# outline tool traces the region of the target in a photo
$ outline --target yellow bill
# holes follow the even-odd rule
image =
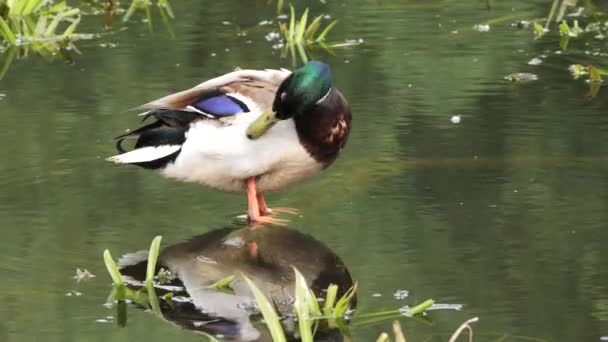
[[[250,124],[246,131],[247,137],[253,140],[257,139],[263,135],[275,124],[280,120],[276,117],[276,113],[270,108],[263,112],[254,122]]]

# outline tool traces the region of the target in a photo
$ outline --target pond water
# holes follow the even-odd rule
[[[268,198],[269,203],[298,208],[303,215],[292,219],[290,227],[313,235],[340,256],[359,285],[359,309],[369,312],[387,310],[433,298],[438,302],[464,304],[463,311],[431,312],[432,327],[414,320],[402,320],[408,341],[444,341],[466,319],[477,316],[476,340],[597,341],[608,334],[608,177],[608,98],[605,88],[593,99],[588,99],[585,80],[573,80],[567,68],[572,63],[605,65],[606,42],[591,38],[574,40],[565,53],[559,53],[558,37],[533,40],[531,29],[519,30],[511,27],[512,21],[547,17],[550,1],[496,1],[488,8],[486,1],[358,1],[296,2],[298,10],[310,5],[313,14],[327,13],[340,21],[329,36],[329,41],[361,40],[363,44],[316,56],[331,65],[335,82],[352,106],[354,123],[350,141],[337,163],[320,176]],[[173,38],[155,13],[153,33],[137,18],[125,26],[116,19],[115,29],[126,26],[127,30],[76,44],[81,52],[70,65],[32,55],[14,62],[0,83],[0,144],[0,228],[0,341],[198,341],[201,337],[160,322],[147,312],[131,310],[127,329],[96,321],[114,313],[103,305],[111,287],[102,259],[103,249],[110,248],[115,255],[145,248],[155,235],[164,235],[163,244],[175,243],[222,226],[245,211],[245,196],[215,192],[200,186],[175,182],[135,167],[118,167],[103,160],[114,153],[113,137],[138,121],[127,109],[237,68],[291,67],[291,60],[282,58],[263,37],[277,27],[257,24],[275,17],[275,6],[264,1],[174,1]],[[369,342],[391,327],[388,321],[377,325],[353,327],[355,339]],[[537,74],[536,82],[506,82],[502,78],[517,71]],[[102,17],[86,16],[78,30],[99,33]],[[98,277],[77,285],[73,277],[76,268],[86,268]],[[492,20],[489,32],[479,32],[471,27]],[[398,300],[392,295],[399,289],[410,290],[408,299]],[[527,62],[539,56],[543,63],[534,67]]]

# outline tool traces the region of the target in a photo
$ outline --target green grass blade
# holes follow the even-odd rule
[[[146,291],[148,295],[148,300],[150,304],[150,306],[154,314],[158,317],[163,317],[160,307],[159,300],[154,287],[148,287]]]
[[[106,249],[103,254],[104,262],[109,273],[114,283],[118,286],[123,286],[124,282],[121,275],[118,267],[114,261],[109,251],[109,250]]]
[[[128,9],[123,18],[123,22],[127,22],[131,17],[134,13],[137,8],[138,8],[138,4],[139,0],[133,0],[130,5]]]
[[[283,330],[279,317],[275,310],[273,306],[264,295],[261,291],[249,278],[244,275],[242,275],[249,287],[252,292],[257,303],[258,307],[262,314],[265,322],[271,334],[273,342],[286,342],[286,337]]]
[[[323,313],[324,315],[330,317],[333,313],[334,306],[337,296],[338,286],[334,284],[330,284],[327,289],[326,300],[325,298]]]
[[[80,17],[72,22],[64,32],[63,36],[66,37],[68,37],[73,34],[76,28],[80,21]]]
[[[387,333],[381,333],[381,335],[377,338],[376,342],[390,342],[389,337]]]
[[[312,342],[313,340],[311,312],[311,299],[310,290],[303,275],[294,267],[295,279],[295,301],[293,305],[295,311],[298,319],[300,338],[302,342]]]
[[[296,43],[298,53],[303,63],[307,63],[308,61],[308,57],[304,47],[302,43],[298,43],[297,45]]]
[[[277,3],[277,15],[281,15],[282,11],[283,13],[284,7],[284,0],[278,0]]]
[[[288,31],[292,41],[293,41],[295,33],[295,10],[293,6],[293,5],[290,4],[290,16],[289,31]]]
[[[558,4],[560,0],[554,0],[545,24],[545,29],[549,29],[548,28],[554,16]]]
[[[333,28],[338,22],[338,20],[334,20],[328,25],[326,27],[322,32],[317,38],[316,41],[323,41],[327,35]]]
[[[156,266],[160,248],[160,244],[163,236],[156,236],[153,240],[150,247],[148,258],[146,276],[145,287],[152,287],[154,279]]]
[[[24,6],[21,12],[21,15],[28,15],[33,13],[42,5],[43,1],[44,0],[29,0]]]
[[[48,11],[51,13],[57,13],[64,10],[65,9],[67,9],[67,5],[65,1],[63,1],[61,2],[56,4],[51,7]]]
[[[319,15],[313,20],[306,30],[306,31],[304,35],[304,39],[307,41],[312,41],[314,37],[314,36],[320,27],[321,22],[323,15]]]
[[[232,288],[231,287],[232,282],[235,280],[235,275],[231,275],[219,280],[209,287],[214,288],[220,291],[227,291],[233,292]]]
[[[409,308],[406,314],[408,316],[413,316],[419,314],[423,312],[434,304],[434,300],[430,299],[427,299],[427,300],[413,307]]]
[[[161,12],[164,10],[168,16],[169,17],[173,19],[174,18],[175,18],[173,10],[169,0],[159,0],[158,3],[159,8],[160,6]]]
[[[356,292],[357,287],[357,283],[355,283],[350,289],[343,294],[336,304],[334,311],[334,314],[336,318],[340,318],[344,316],[349,308],[350,306],[351,301],[354,296]]]
[[[306,26],[308,19],[308,15],[309,9],[307,8],[304,12],[299,22],[298,23],[296,33],[296,40],[300,43],[302,43],[304,39],[304,35],[306,30]]]
[[[6,22],[1,16],[0,18],[0,34],[1,32],[3,38],[13,46],[16,46],[17,42],[16,43],[16,38],[14,34]]]
[[[63,19],[62,13],[58,13],[53,19],[49,25],[47,26],[45,31],[42,36],[48,37],[54,34],[59,24]]]
[[[3,79],[3,78],[8,71],[14,59],[15,55],[16,48],[11,46],[8,50],[7,54],[8,54],[4,62],[0,71],[0,80]]]

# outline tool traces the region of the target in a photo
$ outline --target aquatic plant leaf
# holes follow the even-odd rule
[[[65,0],[54,5],[50,8],[47,10],[51,13],[57,13],[67,9],[67,2],[66,4]]]
[[[318,303],[308,286],[304,277],[295,267],[293,267],[295,275],[295,301],[293,305],[298,319],[300,338],[302,342],[313,342],[313,335],[312,328],[313,322],[312,317],[314,308],[312,302]]]
[[[161,13],[167,12],[166,13],[171,19],[175,18],[174,12],[170,3],[169,0],[159,0],[157,4],[161,11]]]
[[[235,280],[236,276],[235,275],[231,275],[226,277],[219,280],[213,284],[208,287],[213,288],[214,288],[220,291],[225,292],[234,292],[232,288],[231,287],[232,282]]]
[[[304,39],[308,41],[312,41],[314,37],[314,36],[320,27],[321,21],[323,17],[323,15],[319,15],[312,21],[306,30],[305,34],[304,35]]]
[[[334,284],[330,284],[327,289],[326,296],[324,304],[323,314],[328,317],[332,315],[334,310],[333,311],[334,306],[337,296],[338,286]]]
[[[308,61],[308,57],[304,47],[303,44],[296,44],[299,55],[303,63],[307,63]]]
[[[589,77],[590,81],[595,82],[599,82],[601,81],[601,77],[600,72],[595,66],[591,65],[588,67]]]
[[[377,339],[376,342],[389,342],[389,335],[386,333],[381,333]]]
[[[333,20],[329,25],[328,24],[322,32],[316,39],[316,41],[323,41],[327,35],[333,28],[338,22],[338,20]]]
[[[10,28],[5,20],[0,16],[0,34],[1,32],[3,38],[13,46],[16,46],[17,42],[16,43],[16,38],[14,34]]]
[[[163,317],[162,312],[160,308],[160,305],[158,297],[156,294],[155,288],[152,286],[148,287],[150,288],[146,288],[146,291],[148,296],[148,300],[153,313],[158,317]]]
[[[152,287],[154,279],[157,260],[159,255],[160,245],[163,236],[156,236],[151,243],[148,258],[146,276],[145,287]]]
[[[570,28],[567,22],[566,21],[562,21],[559,26],[559,29],[560,35],[565,36],[569,36],[570,34]]]
[[[252,292],[257,303],[258,307],[262,314],[265,322],[271,334],[273,342],[286,342],[286,337],[285,335],[277,313],[272,305],[261,291],[249,278],[244,275],[242,275],[249,287]]]
[[[109,273],[114,283],[115,284],[119,286],[124,285],[124,282],[120,273],[120,271],[117,265],[114,261],[109,251],[109,250],[106,249],[103,254],[104,262]]]
[[[4,77],[11,65],[14,59],[16,52],[15,53],[16,49],[15,47],[10,47],[8,50],[7,55],[1,69],[0,70],[0,81]]]
[[[423,312],[434,304],[434,300],[430,299],[427,299],[427,300],[415,306],[408,309],[405,314],[407,316],[414,316],[419,314]]]
[[[29,15],[35,12],[44,2],[43,0],[27,0],[29,1],[24,1],[25,3],[23,7],[20,12],[20,15],[23,16]]]
[[[534,22],[533,26],[534,30],[534,39],[537,40],[541,38],[545,35],[545,28],[540,24],[538,22]]]
[[[290,4],[290,19],[289,28],[288,32],[292,42],[293,42],[294,35],[295,31],[295,10],[293,6],[293,5]]]
[[[295,36],[297,41],[301,44],[303,42],[306,29],[306,25],[308,20],[308,14],[309,10],[310,9],[306,8],[299,22],[298,22]]]
[[[355,294],[358,286],[356,282],[350,289],[345,292],[335,305],[334,312],[335,317],[340,318],[344,316],[350,307],[351,301]]]
[[[284,0],[278,0],[277,3],[277,15],[279,15],[283,12],[284,8]]]

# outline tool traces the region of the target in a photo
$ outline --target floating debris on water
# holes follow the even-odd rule
[[[79,268],[76,269],[76,274],[73,278],[79,283],[82,281],[85,281],[91,279],[95,277],[95,275],[91,273],[86,269],[82,269],[82,270]]]
[[[543,60],[537,57],[535,57],[529,61],[528,64],[529,65],[536,66],[542,64]]]
[[[486,32],[490,31],[490,25],[488,24],[477,24],[473,26],[473,29],[479,32]]]
[[[266,42],[267,41],[269,42],[275,40],[280,39],[281,36],[280,33],[276,32],[271,32],[265,35]]]
[[[461,311],[463,307],[463,305],[462,304],[458,304],[434,303],[432,306],[427,309],[428,310],[450,310]]]
[[[461,121],[461,115],[453,115],[450,119],[450,121],[454,124],[459,124]]]
[[[383,295],[380,293],[374,293],[373,292],[372,297],[380,297]]]
[[[511,23],[511,27],[519,29],[525,29],[529,28],[532,23],[529,21],[525,20],[522,20],[518,21]]]
[[[524,82],[535,81],[539,79],[538,75],[531,73],[513,73],[504,77],[503,79],[507,81],[516,82]]]
[[[199,261],[210,264],[217,264],[217,262],[211,258],[200,255],[195,258]]]
[[[82,293],[75,290],[73,290],[65,294],[66,297],[76,296],[79,297],[77,296],[82,296]]]
[[[106,316],[105,318],[97,319],[96,322],[101,323],[109,323],[113,322],[114,318],[113,316]]]
[[[600,340],[603,341],[608,341],[608,336],[604,336],[600,337]]]
[[[570,13],[565,16],[569,17],[580,17],[583,13],[585,9],[585,8],[581,6],[577,8],[575,12]]]
[[[397,290],[394,294],[394,298],[398,300],[402,300],[408,297],[409,296],[409,292],[408,290],[404,290],[400,289],[401,290]]]
[[[273,21],[269,20],[264,20],[258,23],[259,26],[272,25],[273,23]]]
[[[242,247],[245,243],[244,239],[242,237],[238,236],[234,237],[232,237],[227,239],[223,241],[223,244],[228,246],[235,247]]]

